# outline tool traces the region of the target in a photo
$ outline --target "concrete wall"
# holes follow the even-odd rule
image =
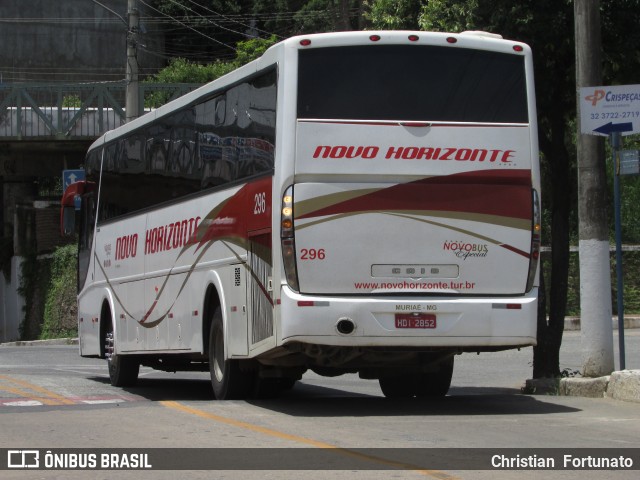
[[[4,278],[4,274],[0,273],[0,343],[5,342],[19,340],[19,328],[24,316],[23,308],[25,303],[23,298],[18,294],[17,289],[20,283],[21,274],[20,267],[22,259],[19,257],[13,257],[11,261],[11,276],[10,281]]]
[[[4,83],[23,81],[49,82],[56,81],[74,82],[81,81],[116,81],[124,79],[126,58],[126,25],[112,13],[90,0],[1,0],[0,5],[0,17],[3,21],[0,31],[0,80]],[[162,52],[165,46],[162,33],[150,33],[140,34],[140,40],[149,50]],[[154,70],[163,66],[164,61],[156,56],[149,56],[139,48],[139,61],[141,73],[148,69]],[[99,0],[102,4],[117,12],[126,20],[127,0]]]

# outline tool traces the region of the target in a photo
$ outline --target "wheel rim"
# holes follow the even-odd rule
[[[105,338],[105,356],[108,360],[112,357],[114,349],[113,344],[113,332],[108,332]]]

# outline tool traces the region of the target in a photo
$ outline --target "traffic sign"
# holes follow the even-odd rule
[[[66,190],[67,187],[72,184],[85,179],[85,174],[84,170],[78,169],[71,170],[63,170],[63,190]]]
[[[63,179],[63,192],[72,184],[85,179],[85,174],[84,170],[76,169],[71,170],[63,170],[62,181]],[[81,207],[80,198],[79,196],[74,199],[75,210],[80,210]]]
[[[623,135],[628,135],[640,132],[640,85],[623,85],[621,86],[606,86],[584,87],[580,89],[579,107],[580,111],[581,133],[586,134],[608,136],[612,133],[619,132]]]
[[[620,154],[620,171],[619,169],[621,175],[640,175],[640,150],[623,150],[619,152]]]

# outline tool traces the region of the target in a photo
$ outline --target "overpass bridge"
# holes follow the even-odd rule
[[[25,302],[19,290],[22,263],[19,259],[31,254],[46,254],[62,241],[59,233],[59,202],[62,192],[61,170],[80,167],[90,144],[102,134],[125,123],[126,114],[125,109],[126,86],[124,82],[104,83],[48,84],[0,84],[0,342],[18,339],[20,328],[29,339],[39,330],[34,325],[43,320],[37,307],[23,313]],[[151,110],[143,104],[158,106],[201,85],[198,84],[163,84],[139,83],[140,112]]]
[[[75,168],[81,164],[87,148],[94,140],[107,131],[125,123],[125,99],[126,87],[124,82],[105,83],[49,84],[0,84],[0,180],[13,181],[32,176],[40,177],[58,175],[63,168]],[[140,83],[140,111],[148,111],[150,102],[155,107],[198,87],[198,84],[168,84]]]

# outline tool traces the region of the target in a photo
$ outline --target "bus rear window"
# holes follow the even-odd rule
[[[370,120],[433,121],[500,123],[528,123],[526,80],[523,56],[479,50],[434,46],[373,45],[365,46],[318,48],[299,51],[298,96],[298,118]]]

